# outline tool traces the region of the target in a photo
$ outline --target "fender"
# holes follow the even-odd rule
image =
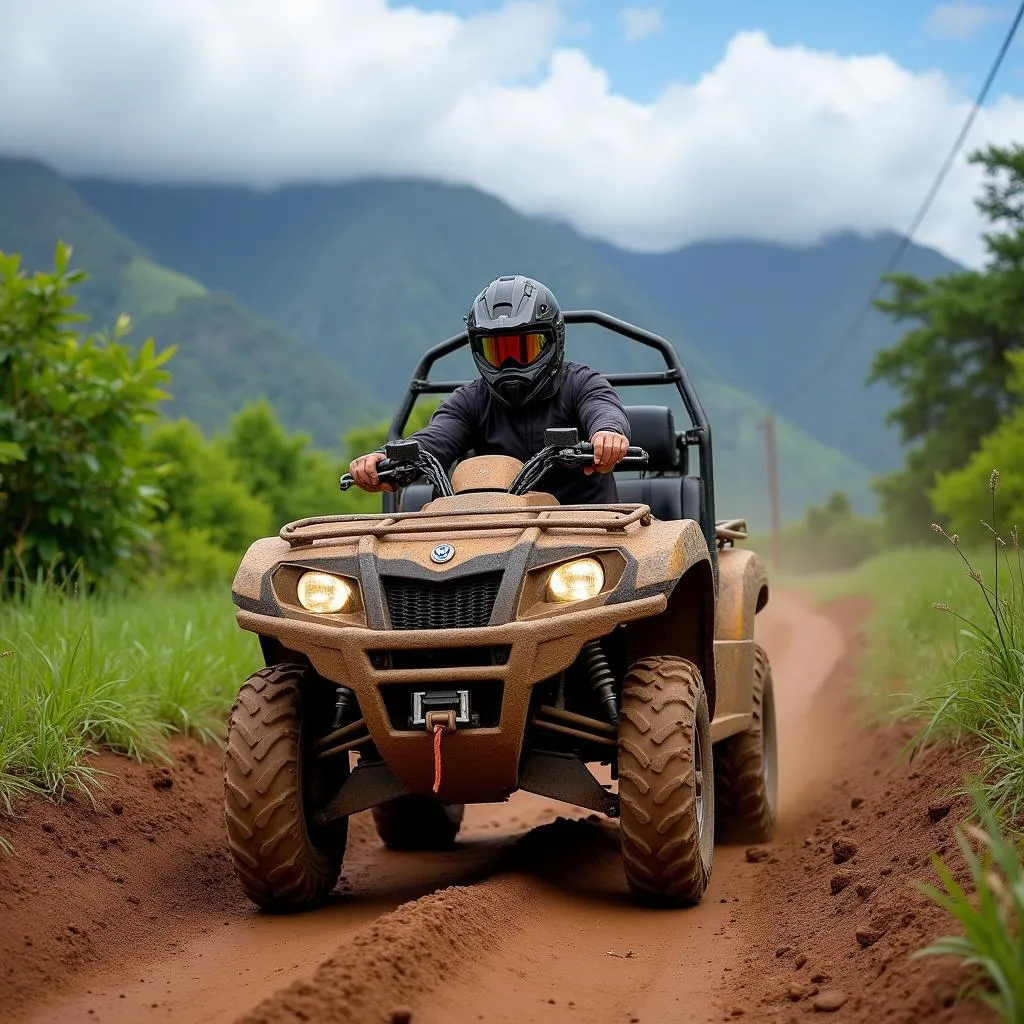
[[[769,593],[766,569],[761,558],[750,550],[726,548],[719,552],[719,591],[716,612],[715,637],[715,658],[719,678],[724,681],[719,690],[719,712],[723,719],[717,739],[748,724],[753,695],[754,649],[754,631],[755,615],[767,604]]]
[[[715,716],[719,670],[716,663],[714,575],[708,549],[698,524],[692,520],[677,523],[658,523],[649,529],[672,530],[677,534],[669,558],[655,558],[653,553],[663,541],[652,543],[652,557],[646,566],[642,561],[637,574],[651,587],[658,578],[662,592],[668,592],[668,606],[658,615],[625,626],[627,662],[654,653],[683,657],[697,665],[701,672],[708,699],[710,716]]]
[[[762,610],[768,602],[769,594],[767,574],[763,560],[753,551],[734,548],[726,548],[719,552],[719,591],[717,607],[715,636],[717,640],[752,640],[754,635],[754,622],[756,614]]]

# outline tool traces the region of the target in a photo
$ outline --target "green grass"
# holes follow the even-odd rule
[[[855,592],[873,596],[874,608],[867,625],[867,649],[862,667],[863,685],[882,714],[924,722],[916,741],[923,743],[936,739],[960,743],[971,740],[980,758],[982,778],[996,810],[1016,825],[1024,824],[1024,556],[1016,530],[1001,538],[979,525],[979,534],[986,532],[991,546],[983,547],[980,536],[968,551],[959,538],[945,536],[946,547],[890,552],[874,558],[853,571],[813,580],[809,585],[822,599]]]
[[[23,596],[0,605],[0,779],[0,812],[11,812],[17,798],[34,794],[59,799],[68,788],[89,788],[97,779],[88,757],[103,747],[139,759],[160,755],[169,735],[187,732],[209,740],[222,735],[224,715],[239,685],[260,663],[257,639],[236,626],[229,585],[190,593],[146,592],[123,596],[75,597],[51,587],[34,586]]]
[[[863,685],[881,713],[907,717],[919,716],[924,708],[919,702],[932,693],[948,693],[955,688],[961,662],[971,647],[971,640],[962,634],[962,623],[934,607],[937,603],[957,608],[973,617],[985,611],[984,599],[976,583],[966,575],[965,567],[947,551],[933,546],[888,551],[872,558],[853,570],[805,579],[800,584],[823,600],[856,594],[870,596],[873,608],[865,625],[867,644],[861,667]]]

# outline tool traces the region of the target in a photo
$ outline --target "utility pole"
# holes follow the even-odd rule
[[[767,469],[770,507],[772,542],[773,558],[775,571],[779,573],[781,564],[781,532],[777,450],[776,446],[773,411],[769,410],[763,423],[765,436]]]

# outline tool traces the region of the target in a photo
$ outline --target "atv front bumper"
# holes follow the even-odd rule
[[[619,624],[657,615],[668,605],[665,594],[573,611],[568,609],[545,617],[468,629],[426,630],[379,630],[270,615],[240,608],[235,615],[241,628],[279,641],[285,646],[306,655],[320,676],[354,690],[372,741],[393,774],[413,793],[431,794],[434,775],[432,734],[408,721],[409,698],[415,689],[469,689],[482,712],[479,724],[444,736],[444,773],[439,797],[449,803],[502,801],[517,788],[520,757],[533,686],[572,665],[586,641],[609,633]]]

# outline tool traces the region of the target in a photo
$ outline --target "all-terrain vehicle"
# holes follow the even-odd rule
[[[379,476],[396,484],[379,514],[334,515],[295,521],[249,547],[232,585],[238,624],[258,635],[266,666],[243,683],[231,712],[225,770],[226,828],[236,873],[249,897],[263,908],[284,912],[324,903],[340,875],[350,815],[370,809],[383,844],[396,849],[438,849],[454,843],[466,803],[503,801],[520,789],[619,818],[624,874],[639,902],[678,906],[700,902],[709,880],[716,837],[763,842],[772,832],[776,813],[775,726],[769,659],[754,640],[754,618],[769,598],[765,566],[757,555],[734,544],[747,536],[744,520],[715,521],[711,428],[675,349],[666,340],[601,312],[566,312],[566,323],[597,325],[660,352],[665,370],[607,375],[613,387],[665,385],[677,390],[691,423],[678,431],[669,406],[627,406],[633,446],[616,471],[619,503],[561,506],[552,495],[532,489],[550,467],[593,464],[593,450],[570,429],[548,430],[544,447],[525,463],[503,456],[470,457],[451,472],[402,434],[418,395],[452,392],[462,381],[430,381],[432,364],[469,343],[465,332],[429,350],[420,361],[392,425]],[[610,783],[601,784],[590,766],[603,766]]]

